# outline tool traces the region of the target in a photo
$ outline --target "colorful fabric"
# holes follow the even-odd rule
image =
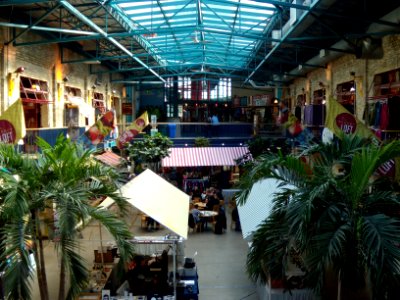
[[[126,129],[120,136],[117,142],[117,147],[121,149],[122,148],[123,148],[126,143],[128,143],[138,134],[147,126],[149,125],[149,120],[147,111],[140,116],[128,127]]]
[[[287,128],[288,133],[293,137],[295,137],[299,135],[303,130],[303,128],[300,122],[295,115],[290,115],[287,122],[283,125]]]
[[[370,138],[374,137],[372,131],[353,115],[334,99],[329,99],[327,102],[327,114],[325,123],[325,127],[331,130],[335,135],[339,137],[343,134],[356,134],[366,138]]]
[[[110,134],[110,133],[114,128],[114,112],[112,111],[108,111],[108,112],[95,122],[95,124],[90,127],[85,133],[86,136],[93,145],[96,145],[102,142],[106,136]]]
[[[23,138],[26,134],[26,129],[24,113],[21,99],[19,99],[11,105],[0,117],[0,142],[11,144],[17,144],[19,140]]]

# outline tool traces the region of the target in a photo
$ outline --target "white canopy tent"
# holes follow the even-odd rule
[[[124,185],[121,189],[121,194],[128,199],[129,203],[143,212],[184,239],[187,239],[188,229],[189,195],[188,195],[149,169],[148,169]]]
[[[183,239],[187,239],[188,229],[188,217],[190,196],[179,189],[149,169],[147,169],[127,183],[120,189],[121,194],[127,199],[129,203],[148,215],[161,224],[169,229],[180,238],[160,237],[136,237],[131,241],[136,244],[141,244],[145,243],[152,244],[172,244],[173,254],[173,283],[174,295],[176,298],[176,264],[177,246]]]
[[[248,196],[245,204],[241,206],[238,205],[238,209],[242,232],[243,237],[247,242],[251,242],[253,234],[253,232],[257,230],[257,228],[269,215],[273,206],[273,202],[274,194],[280,191],[283,187],[279,186],[279,181],[275,179],[265,179],[255,183],[252,188]]]
[[[253,185],[251,190],[244,205],[238,207],[239,216],[241,224],[243,238],[247,241],[250,248],[254,232],[255,232],[260,224],[269,217],[273,206],[274,195],[284,189],[294,187],[290,185],[281,186],[281,181],[269,178],[259,181]],[[311,291],[306,289],[295,289],[288,293],[284,289],[278,288],[271,288],[271,281],[267,285],[263,285],[258,282],[257,287],[257,292],[260,299],[273,300],[294,300],[315,299]],[[300,276],[305,274],[293,264],[288,262],[285,272],[288,277],[293,276]]]

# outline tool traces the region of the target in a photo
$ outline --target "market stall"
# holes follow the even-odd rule
[[[184,265],[184,242],[187,238],[188,226],[189,196],[152,171],[147,169],[120,188],[121,195],[127,198],[130,204],[152,218],[170,231],[165,236],[136,236],[130,241],[135,244],[136,254],[135,261],[121,269],[117,264],[118,260],[113,253],[115,249],[108,249],[108,242],[103,246],[101,226],[99,227],[100,239],[100,250],[94,250],[94,267],[99,268],[99,274],[108,275],[96,281],[96,286],[90,286],[87,292],[82,293],[82,297],[97,296],[103,291],[110,293],[120,299],[128,289],[136,295],[148,296],[152,293],[163,296],[176,298],[176,291],[180,284],[179,269]],[[114,202],[112,198],[108,197],[98,205],[99,208],[112,209]],[[124,272],[125,276],[122,281],[113,274]],[[138,284],[137,278],[143,278],[142,282]],[[140,263],[145,269],[136,268]]]
[[[171,173],[173,176],[169,175],[172,180],[176,180],[177,184],[181,188],[187,193],[200,193],[208,187],[229,188],[237,182],[237,178],[239,174],[239,170],[238,166],[240,161],[251,159],[251,155],[247,146],[241,146],[239,147],[175,147],[171,148],[169,156],[163,158],[161,163],[165,174]],[[171,172],[170,169],[174,169],[177,171]]]
[[[189,196],[161,177],[149,169],[148,169],[130,181],[121,188],[121,194],[126,197],[129,203],[144,213],[152,218],[157,222],[171,230],[171,233],[166,236],[159,236],[135,237],[132,241],[136,246],[137,252],[145,256],[155,256],[155,260],[162,254],[171,250],[173,259],[172,268],[172,282],[174,294],[176,296],[177,278],[176,274],[178,265],[183,263],[183,242],[187,239],[188,229]],[[158,276],[158,272],[164,272],[164,268],[153,268],[155,274]]]

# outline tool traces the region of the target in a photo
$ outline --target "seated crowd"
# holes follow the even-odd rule
[[[207,189],[202,193],[195,193],[192,195],[190,211],[189,216],[189,228],[195,228],[199,231],[203,231],[207,228],[207,224],[210,220],[214,227],[214,233],[218,234],[222,234],[225,229],[226,231],[226,218],[224,204],[224,200],[222,195],[219,190],[211,187]],[[207,215],[205,215],[201,212],[209,211],[214,213]]]

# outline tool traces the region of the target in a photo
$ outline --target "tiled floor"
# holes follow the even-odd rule
[[[228,224],[228,229],[223,235],[216,235],[211,230],[200,233],[195,233],[189,232],[188,239],[184,244],[185,257],[194,257],[198,269],[199,281],[199,299],[204,300],[254,300],[258,299],[255,286],[247,277],[245,270],[245,265],[247,249],[247,244],[242,238],[242,234],[229,229],[230,215],[227,210]],[[84,229],[82,233],[83,237],[81,240],[83,247],[82,254],[89,262],[93,262],[93,249],[97,249],[100,245],[100,227],[94,223]],[[48,243],[46,250],[46,254],[47,272],[50,290],[50,299],[57,299],[58,291],[58,262],[53,250],[53,243]],[[150,233],[140,228],[140,217],[136,209],[132,207],[130,217],[127,221],[130,225],[131,229],[135,236],[154,235],[162,236],[170,232],[166,229],[161,229]],[[107,231],[103,229],[101,230],[102,244],[105,245],[110,241],[110,237]],[[34,288],[33,295],[33,299],[40,299],[38,290]]]

